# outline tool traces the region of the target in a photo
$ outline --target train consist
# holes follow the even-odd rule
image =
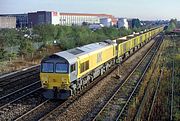
[[[43,94],[45,98],[54,99],[67,99],[69,96],[74,95],[81,90],[90,83],[97,77],[105,73],[112,65],[120,63],[125,58],[140,48],[150,40],[158,34],[163,31],[163,27],[158,27],[142,32],[138,33],[114,40],[107,40],[103,42],[89,44],[84,46],[56,53],[44,58],[41,62],[41,67],[40,78],[42,86],[45,90]]]

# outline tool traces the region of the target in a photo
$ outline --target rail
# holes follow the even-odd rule
[[[120,90],[125,84],[127,81],[132,75],[135,71],[140,65],[147,56],[152,50],[152,48],[156,45],[154,45],[147,53],[144,57],[134,69],[132,72],[127,78],[122,85],[118,88],[114,94],[107,102],[104,106],[93,119],[93,121],[95,121],[105,109],[110,102],[110,100],[111,102],[116,95],[117,95]],[[124,111],[130,100],[138,87],[138,86],[143,78],[144,75],[151,63],[153,58],[154,58],[155,54],[157,50],[157,48],[153,55],[151,59],[147,65],[142,75],[136,85],[129,97],[124,105],[120,111],[120,112],[117,117],[116,120],[119,120],[120,117]],[[158,47],[158,49],[160,45],[159,43]]]

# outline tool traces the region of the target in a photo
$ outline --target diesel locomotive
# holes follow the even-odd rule
[[[140,48],[158,34],[163,31],[163,26],[157,27],[149,30],[138,33],[114,40],[107,40],[103,42],[99,42],[90,44],[64,51],[56,53],[42,59],[40,68],[40,79],[43,87],[45,91],[43,92],[44,97],[51,99],[66,99],[72,95],[74,95],[81,90],[99,76],[105,73],[112,65],[120,63],[122,60]]]

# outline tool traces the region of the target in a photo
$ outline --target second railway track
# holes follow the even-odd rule
[[[32,90],[31,91],[24,95],[15,99],[16,100],[10,101],[11,102],[5,104],[0,107],[0,120],[4,121],[6,120],[10,121],[14,120],[25,113],[32,109],[46,100],[46,99],[41,96],[43,90],[41,88],[37,88]]]
[[[123,83],[115,92],[109,99],[106,104],[102,107],[99,107],[99,111],[97,108],[96,110],[98,111],[92,112],[95,114],[88,118],[88,120],[114,120],[118,121],[119,120],[124,116],[121,115],[125,115],[125,112],[128,105],[131,99],[136,92],[136,91],[141,83],[142,80],[145,74],[145,73],[150,65],[161,43],[162,42],[157,42],[146,55],[142,60],[136,67],[133,71]]]
[[[9,75],[4,77],[0,77],[0,96],[2,97],[8,95],[9,93],[13,93],[15,91],[20,89],[24,87],[32,84],[39,81],[39,66],[34,66],[36,67],[33,67],[24,71],[12,74],[13,75]]]
[[[40,86],[41,85],[40,82],[36,82],[32,84],[31,84],[20,89],[8,94],[9,95],[7,95],[0,97],[0,108],[1,108],[5,105],[15,100],[16,100],[21,97],[27,94],[33,90],[38,89]]]

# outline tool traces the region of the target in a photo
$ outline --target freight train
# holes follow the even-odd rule
[[[141,47],[158,34],[163,31],[163,27],[158,27],[145,31],[114,40],[107,40],[103,42],[94,43],[86,45],[72,49],[56,53],[42,59],[40,68],[40,78],[42,86],[44,89],[43,97],[51,99],[66,99],[72,95],[76,95],[77,92],[82,90],[86,86],[99,76],[102,75],[113,65],[121,63],[122,60],[127,57]]]

